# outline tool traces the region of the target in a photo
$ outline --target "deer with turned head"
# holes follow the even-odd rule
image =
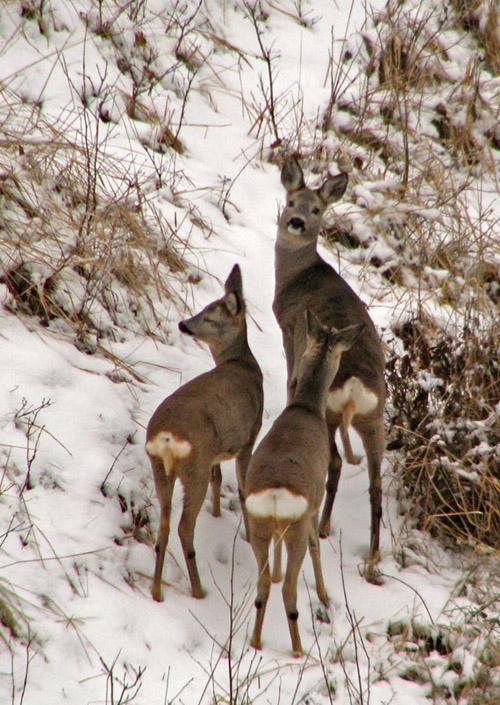
[[[245,505],[248,516],[250,540],[258,564],[259,574],[257,588],[256,617],[251,646],[260,649],[262,625],[272,582],[280,580],[281,542],[285,543],[288,555],[286,573],[282,591],[294,655],[301,655],[302,649],[298,627],[297,594],[297,580],[308,545],[312,560],[318,599],[327,606],[328,599],[322,574],[318,535],[318,514],[325,490],[325,483],[330,457],[330,445],[325,417],[329,390],[338,369],[342,353],[354,345],[365,327],[364,323],[347,327],[339,331],[322,327],[314,314],[306,310],[304,325],[306,340],[305,350],[297,367],[297,375],[290,403],[276,420],[253,454],[248,469],[245,486]],[[272,578],[269,565],[269,545],[274,536],[275,552]]]
[[[240,269],[236,264],[225,283],[225,295],[207,306],[198,314],[180,323],[179,330],[209,345],[215,364],[214,368],[186,383],[163,401],[153,414],[147,429],[146,449],[152,465],[156,492],[160,506],[160,520],[156,548],[156,560],[152,590],[154,600],[161,601],[161,578],[169,535],[172,495],[176,479],[180,478],[184,491],[183,508],[178,530],[191,584],[192,595],[198,599],[204,596],[196,561],[194,546],[194,534],[196,521],[210,482],[212,491],[214,517],[220,514],[221,461],[236,457],[236,470],[245,523],[248,532],[246,514],[243,504],[243,492],[246,472],[255,440],[261,426],[263,407],[263,377],[259,366],[248,345],[245,310]]]
[[[348,284],[317,252],[317,244],[323,213],[328,206],[341,198],[346,190],[348,178],[344,172],[327,178],[319,188],[311,189],[306,186],[302,169],[294,155],[286,159],[281,172],[281,181],[287,193],[287,201],[279,219],[275,249],[275,291],[273,310],[282,332],[287,368],[288,395],[291,399],[296,384],[300,359],[306,347],[307,336],[304,321],[304,312],[307,308],[314,312],[324,326],[340,329],[350,325],[365,323],[365,332],[354,344],[349,355],[341,358],[338,372],[333,381],[328,394],[326,416],[330,442],[330,457],[325,502],[319,526],[320,537],[326,537],[330,531],[330,519],[341,471],[342,462],[335,440],[336,429],[340,430],[347,461],[352,464],[360,461],[353,454],[349,439],[349,425],[353,426],[360,435],[367,458],[371,512],[371,526],[368,568],[366,574],[370,580],[373,576],[373,567],[378,559],[380,527],[382,513],[380,468],[385,448],[383,413],[385,397],[384,358],[381,343],[373,323],[364,304]]]

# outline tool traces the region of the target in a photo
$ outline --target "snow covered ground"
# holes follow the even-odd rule
[[[0,452],[4,468],[0,479],[0,702],[20,704],[147,703],[361,703],[403,705],[428,703],[429,683],[416,677],[400,677],[415,638],[405,632],[418,623],[430,635],[468,603],[455,589],[461,578],[450,555],[430,543],[428,559],[400,560],[398,517],[389,461],[384,462],[384,515],[382,532],[381,585],[368,584],[361,575],[368,548],[369,504],[366,465],[344,467],[334,511],[334,534],[321,545],[325,579],[331,599],[327,622],[316,619],[317,601],[309,558],[304,563],[299,593],[300,626],[306,658],[292,659],[280,587],[274,585],[264,625],[262,652],[256,652],[248,645],[257,570],[251,548],[243,539],[233,462],[223,464],[222,517],[213,519],[208,496],[198,520],[195,543],[206,599],[193,600],[177,534],[181,489],[176,489],[171,535],[164,573],[164,602],[154,603],[150,593],[158,512],[149,463],[143,448],[147,422],[159,402],[183,383],[213,365],[207,349],[177,331],[178,320],[222,295],[223,282],[235,262],[240,262],[248,307],[250,344],[265,374],[264,434],[285,403],[285,363],[279,330],[271,310],[274,287],[274,240],[278,208],[284,197],[277,164],[267,157],[282,146],[307,152],[331,95],[330,65],[341,58],[346,36],[353,38],[366,20],[364,2],[263,2],[253,6],[223,0],[177,3],[154,0],[133,3],[51,0],[42,3],[4,2],[0,18],[0,115],[5,125],[21,125],[27,105],[40,111],[39,136],[54,127],[79,147],[98,144],[97,179],[111,190],[122,188],[116,172],[106,172],[104,158],[111,160],[125,181],[139,181],[143,200],[176,231],[176,242],[185,243],[186,269],[169,278],[170,299],[163,291],[155,300],[157,318],[143,310],[151,335],[123,304],[117,304],[117,322],[107,318],[98,296],[91,311],[115,335],[98,341],[108,354],[91,354],[75,345],[71,327],[55,319],[47,327],[18,309],[6,282],[0,285]],[[379,276],[323,247],[322,252],[366,302],[381,334],[389,331],[397,302]],[[430,648],[426,664],[436,682],[452,686],[458,676],[447,651]],[[137,119],[139,107],[178,127],[182,154],[168,147],[153,149],[161,121]],[[0,177],[3,182],[13,173],[23,179],[23,156],[4,141]],[[338,139],[331,134],[322,154],[324,169],[318,176],[305,169],[309,182],[318,184],[328,168],[335,174]],[[36,216],[24,234],[43,252],[42,278],[52,246],[36,236]],[[66,270],[61,269],[68,301],[84,296]],[[269,70],[272,74],[276,127],[269,118]],[[461,675],[474,670],[474,656],[463,652]],[[4,271],[15,254],[5,246],[1,251]],[[53,171],[40,185],[51,190]],[[341,216],[351,205],[339,203],[335,210]],[[401,656],[389,637],[401,638]],[[36,152],[36,143],[27,141],[26,151]],[[68,229],[68,248],[76,243]],[[356,437],[354,451],[363,452]]]

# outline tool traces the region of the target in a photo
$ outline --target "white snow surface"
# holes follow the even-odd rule
[[[130,685],[140,671],[135,702],[148,704],[229,702],[231,672],[234,703],[346,703],[358,687],[371,704],[414,705],[428,702],[425,686],[385,669],[387,624],[412,618],[440,622],[457,578],[450,561],[437,570],[416,563],[404,569],[396,560],[398,521],[388,459],[384,464],[384,511],[381,561],[382,585],[369,584],[361,574],[369,546],[369,504],[366,460],[358,467],[344,465],[333,517],[334,533],[321,544],[325,580],[331,600],[328,623],[314,617],[318,605],[310,560],[306,556],[299,587],[299,624],[306,657],[293,659],[280,587],[274,584],[264,624],[262,652],[248,646],[254,615],[256,565],[250,546],[243,538],[233,462],[223,463],[222,517],[213,519],[208,495],[198,519],[195,542],[205,599],[193,600],[177,533],[182,497],[181,486],[176,488],[169,546],[164,569],[163,603],[153,602],[150,593],[155,548],[132,537],[130,519],[132,510],[147,506],[154,532],[159,516],[149,463],[144,448],[146,424],[157,405],[179,385],[213,366],[208,350],[177,331],[177,321],[222,295],[222,284],[235,261],[241,265],[248,310],[250,344],[265,374],[264,434],[285,404],[285,363],[280,332],[271,310],[274,287],[274,240],[278,208],[284,197],[277,167],[261,159],[259,140],[252,125],[257,116],[241,108],[267,77],[263,60],[236,60],[234,54],[221,52],[198,76],[198,89],[190,95],[180,136],[187,150],[174,160],[190,199],[213,225],[212,235],[193,228],[186,257],[191,271],[201,274],[200,284],[177,283],[176,295],[187,305],[165,307],[165,344],[129,331],[106,345],[146,381],[116,381],[112,360],[78,351],[69,336],[55,327],[41,328],[34,319],[0,308],[0,452],[6,468],[0,487],[0,597],[13,596],[20,635],[0,647],[0,703],[48,705],[103,703],[118,701],[119,680]],[[40,100],[45,119],[65,119],[68,131],[81,129],[81,86],[92,109],[95,87],[104,75],[112,88],[107,95],[112,122],[100,126],[103,146],[131,169],[154,176],[153,160],[142,144],[150,138],[126,114],[121,95],[131,88],[109,59],[107,41],[86,30],[86,22],[98,21],[98,4],[88,0],[48,0],[46,33],[42,36],[36,22],[21,21],[18,2],[4,3],[0,19],[0,81],[27,101]],[[313,26],[303,26],[291,17],[296,3],[282,1],[270,7],[264,38],[276,56],[276,94],[291,110],[285,122],[293,135],[295,97],[303,97],[304,123],[312,127],[330,97],[325,75],[331,49],[339,56],[344,38],[361,29],[366,16],[362,0],[347,4],[321,0],[305,4]],[[226,40],[251,56],[260,53],[254,31],[239,2],[205,0],[204,10]],[[355,265],[342,261],[341,271],[370,308],[380,332],[389,327],[394,301],[376,298],[376,290],[358,278]],[[158,65],[168,66],[173,41],[162,33],[162,14],[170,3],[149,0],[144,5],[152,32],[157,29]],[[166,186],[150,194],[163,217],[173,219],[177,208]],[[358,197],[376,209],[381,188],[358,186]],[[155,109],[180,112],[180,98],[171,90]],[[233,180],[224,217],[217,199],[227,179]],[[122,12],[123,44],[133,46],[133,29]],[[322,660],[336,695],[326,691]],[[359,625],[361,637],[354,642],[350,617]],[[32,488],[19,492],[29,469]],[[5,305],[11,296],[1,284],[0,299]],[[353,434],[354,452],[363,455],[361,443]],[[109,16],[117,5],[102,4]],[[321,253],[338,266],[330,250]],[[342,644],[343,661],[333,659]],[[27,419],[36,418],[28,433]],[[311,184],[318,177],[305,173]]]

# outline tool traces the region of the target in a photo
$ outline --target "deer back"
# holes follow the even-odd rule
[[[247,474],[245,489],[245,496],[270,488],[286,487],[292,494],[306,497],[311,511],[316,511],[320,504],[324,493],[324,484],[330,455],[328,435],[325,421],[321,416],[310,409],[296,405],[291,405],[285,409],[273,424],[269,432],[254,452]]]
[[[197,377],[179,388],[158,407],[150,422],[147,432],[148,439],[153,439],[167,428],[176,437],[184,439],[200,453],[213,458],[224,456],[232,457],[244,446],[255,438],[260,428],[263,404],[261,369],[233,360],[221,364],[212,370]]]

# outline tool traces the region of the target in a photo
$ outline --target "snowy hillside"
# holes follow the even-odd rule
[[[499,179],[500,2],[471,0],[336,3],[329,0],[184,0],[3,0],[0,23],[0,703],[50,705],[97,703],[353,704],[500,703],[500,549],[500,212]],[[251,546],[243,540],[234,462],[223,463],[222,517],[213,518],[208,496],[197,522],[195,541],[205,600],[192,599],[177,529],[182,492],[177,486],[161,604],[150,596],[159,512],[144,442],[146,425],[157,405],[180,385],[213,366],[208,349],[178,332],[178,322],[223,294],[223,282],[236,261],[242,269],[251,347],[264,372],[264,434],[285,404],[285,364],[281,335],[272,312],[276,220],[284,195],[278,168],[288,153],[298,153],[310,186],[341,170],[350,173],[347,195],[326,214],[321,251],[366,303],[386,348],[388,392],[380,586],[361,577],[370,541],[367,465],[343,467],[330,538],[321,542],[323,570],[331,601],[328,613],[318,611],[311,561],[306,557],[299,589],[300,628],[307,657],[292,659],[280,586],[273,586],[260,652],[249,647],[257,574]],[[351,432],[356,452],[362,453],[361,441]]]

